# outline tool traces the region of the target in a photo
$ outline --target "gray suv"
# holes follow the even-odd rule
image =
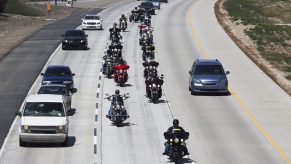
[[[196,93],[202,93],[204,92],[209,93],[207,92],[221,93],[228,94],[228,81],[226,75],[229,74],[229,70],[225,72],[221,63],[216,59],[215,60],[211,59],[197,59],[193,64],[191,69],[189,72],[190,75],[189,80],[189,91],[191,91],[191,95],[193,95]]]

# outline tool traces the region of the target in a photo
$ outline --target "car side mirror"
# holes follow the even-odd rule
[[[192,73],[192,71],[189,71],[190,76]]]
[[[71,93],[76,93],[77,92],[77,88],[72,88],[71,91]]]
[[[67,116],[73,116],[75,114],[75,110],[71,109],[68,109],[66,113]]]
[[[72,76],[75,76],[75,73],[72,73]]]
[[[41,76],[44,76],[44,73],[41,73]]]
[[[18,111],[14,113],[16,114],[14,115],[21,116],[22,116],[22,113],[19,111]]]
[[[226,71],[226,75],[229,74],[231,73],[228,71]]]
[[[83,21],[84,21],[84,18],[80,19]]]
[[[85,36],[88,37],[87,33]]]

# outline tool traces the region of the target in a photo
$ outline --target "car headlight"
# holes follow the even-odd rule
[[[65,131],[65,126],[64,125],[62,126],[57,126],[57,133],[64,133]]]
[[[201,81],[197,79],[194,79],[193,82],[197,84],[201,84]]]
[[[63,84],[72,84],[72,81],[64,81]]]
[[[227,79],[222,79],[221,81],[220,79],[219,85],[222,86],[227,86],[228,82],[227,83]]]
[[[86,25],[88,23],[84,22],[82,23]]]
[[[42,81],[42,84],[51,84],[51,81]]]
[[[180,139],[179,141],[179,138],[175,138],[174,141],[175,143],[179,143]]]

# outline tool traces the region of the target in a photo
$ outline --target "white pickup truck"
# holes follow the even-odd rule
[[[68,143],[68,138],[69,122],[68,115],[72,115],[72,109],[65,109],[67,108],[61,95],[56,95],[43,94],[39,95],[30,95],[26,98],[25,103],[22,109],[18,112],[15,113],[21,117],[19,132],[19,146],[26,146],[26,142],[42,142],[49,143],[47,142],[57,143],[61,143],[66,147]]]

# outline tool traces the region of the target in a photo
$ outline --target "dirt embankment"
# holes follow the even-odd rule
[[[215,5],[215,13],[218,20],[218,21],[221,25],[225,31],[232,39],[241,50],[255,63],[271,78],[284,90],[291,96],[291,82],[287,80],[284,76],[284,74],[273,65],[269,62],[263,58],[259,51],[257,50],[257,46],[254,41],[249,38],[244,32],[244,30],[248,28],[253,28],[251,27],[245,26],[236,22],[231,21],[231,19],[227,11],[223,8],[223,4],[224,0],[218,0]]]

